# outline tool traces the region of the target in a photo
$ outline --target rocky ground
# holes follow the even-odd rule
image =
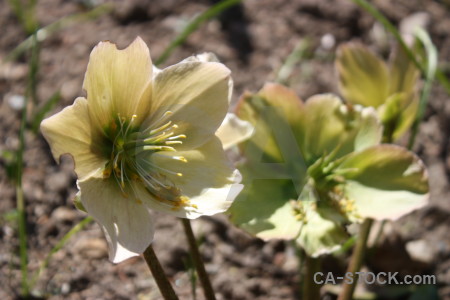
[[[347,0],[245,0],[242,5],[203,25],[178,48],[163,66],[169,65],[193,54],[212,51],[231,69],[235,85],[234,100],[246,89],[256,92],[267,80],[272,82],[287,56],[302,39],[309,39],[309,54],[294,70],[287,83],[304,99],[316,93],[337,92],[333,60],[336,45],[351,40],[359,40],[368,44],[375,50],[385,54],[387,49],[383,33],[371,17]],[[449,193],[450,157],[450,104],[449,97],[439,85],[435,84],[414,151],[428,164],[432,197],[428,206],[386,227],[382,245],[369,259],[368,268],[373,271],[398,271],[402,274],[436,274],[440,299],[450,299],[450,208]],[[158,1],[131,0],[116,2],[113,11],[90,21],[77,22],[47,37],[42,44],[38,77],[38,97],[42,103],[59,90],[62,97],[53,113],[72,103],[78,95],[83,95],[81,85],[91,49],[101,40],[111,40],[123,48],[139,35],[148,43],[153,58],[157,58],[188,21],[210,6],[214,0],[172,0]],[[201,249],[219,299],[298,299],[298,265],[294,248],[288,243],[277,241],[266,243],[247,235],[229,224],[225,216],[200,218],[192,223],[201,243]],[[143,259],[137,257],[115,266],[108,261],[106,242],[98,225],[93,223],[70,240],[66,246],[55,255],[35,288],[36,294],[51,299],[161,299]],[[35,271],[48,252],[84,215],[75,209],[72,201],[76,191],[73,163],[68,156],[57,166],[42,135],[27,132],[23,183],[26,202],[29,260],[29,269]],[[17,228],[10,213],[15,207],[15,190],[6,173],[7,160],[0,157],[0,299],[19,299],[20,273],[18,250]],[[448,1],[397,0],[393,1],[375,0],[375,4],[397,25],[413,14],[423,12],[434,42],[439,50],[441,63],[448,71],[450,54],[450,10]],[[157,230],[154,247],[182,299],[192,299],[187,246],[179,221],[173,218],[157,216]],[[25,93],[28,69],[25,56],[0,67],[0,151],[17,149],[20,114],[16,107],[17,97]],[[4,58],[27,36],[6,1],[0,1],[0,59]],[[85,1],[42,0],[37,3],[37,18],[43,27],[67,15],[86,11]],[[345,270],[343,263],[329,256],[324,262],[324,269],[339,273]],[[197,299],[203,299],[202,292],[197,288]],[[394,299],[408,299],[405,295]]]

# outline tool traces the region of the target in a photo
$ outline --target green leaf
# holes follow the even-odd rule
[[[360,104],[364,106],[370,106],[377,107],[383,104],[389,93],[389,75],[387,66],[382,60],[362,45],[357,43],[348,43],[339,47],[337,54],[336,66],[339,77],[339,86],[341,93],[348,102],[355,104]]]
[[[345,193],[349,199],[354,201],[357,214],[363,218],[372,218],[380,220],[385,219],[396,219],[412,211],[425,205],[428,199],[428,176],[423,162],[413,153],[401,147],[393,145],[384,144],[369,148],[360,152],[354,153],[343,159],[343,162],[333,171],[337,174],[341,174],[346,180],[345,187]]]

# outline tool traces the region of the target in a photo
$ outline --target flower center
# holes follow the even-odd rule
[[[106,164],[103,173],[104,178],[108,178],[113,177],[117,183],[123,195],[128,198],[128,193],[131,192],[138,198],[133,183],[138,182],[144,184],[146,189],[156,200],[169,205],[175,209],[189,205],[189,199],[181,195],[181,191],[167,175],[173,175],[177,177],[184,176],[179,172],[174,172],[156,164],[152,161],[151,156],[160,151],[172,152],[176,152],[176,146],[183,144],[182,140],[187,137],[183,134],[175,135],[176,129],[179,127],[166,118],[173,113],[168,110],[161,118],[145,129],[140,128],[139,124],[135,124],[137,116],[133,115],[130,120],[118,115],[111,124],[105,131],[110,144],[110,153],[109,160]],[[182,162],[187,163],[187,159],[182,156],[170,156],[170,158]]]

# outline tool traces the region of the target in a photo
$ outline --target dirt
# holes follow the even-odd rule
[[[296,66],[288,83],[304,99],[316,93],[337,92],[333,58],[336,45],[351,40],[361,40],[380,53],[386,53],[386,44],[374,35],[374,20],[349,1],[341,0],[246,0],[239,6],[202,26],[190,36],[185,44],[175,50],[163,67],[177,62],[190,55],[207,51],[214,52],[232,71],[234,82],[234,101],[245,90],[257,91],[267,81],[273,81],[287,56],[302,39],[309,38],[310,55]],[[368,269],[374,271],[398,271],[402,274],[436,274],[440,299],[450,299],[450,206],[449,195],[450,155],[450,98],[439,85],[435,83],[414,150],[428,165],[431,189],[430,205],[387,226],[381,245],[368,259]],[[38,106],[59,90],[63,96],[52,114],[72,103],[77,96],[84,95],[81,86],[90,51],[100,40],[111,40],[123,48],[139,35],[146,41],[155,60],[188,21],[217,1],[166,0],[162,1],[129,0],[116,2],[113,11],[93,20],[76,23],[51,35],[42,43],[38,79]],[[225,216],[203,217],[193,223],[218,299],[299,299],[299,266],[293,245],[282,241],[263,242],[230,225]],[[116,265],[108,261],[105,239],[98,225],[93,223],[74,237],[53,257],[34,290],[34,296],[50,299],[162,299],[143,260],[138,257]],[[74,208],[72,201],[76,192],[75,177],[72,160],[66,157],[58,166],[50,155],[49,148],[41,135],[27,132],[23,182],[26,204],[29,259],[29,270],[34,272],[51,248],[85,215]],[[7,174],[5,158],[0,158],[0,299],[19,299],[20,279],[17,227],[8,217],[15,207],[15,189]],[[174,218],[157,215],[157,227],[154,248],[181,299],[192,299],[189,277],[187,244],[179,221]],[[396,26],[405,18],[417,12],[427,12],[430,21],[428,29],[444,63],[450,59],[450,13],[448,1],[378,0],[374,2]],[[15,150],[19,144],[20,112],[11,105],[14,95],[25,94],[27,78],[27,58],[23,56],[0,69],[0,151]],[[0,60],[27,37],[6,0],[0,3]],[[87,11],[83,4],[97,1],[40,0],[37,5],[37,19],[42,27],[67,15]],[[429,254],[426,262],[406,251],[407,243],[420,240],[425,246],[417,254]],[[332,257],[324,259],[323,269],[342,274],[346,266]],[[197,287],[197,299],[203,299],[201,287]],[[333,42],[329,48],[323,41],[331,38]],[[323,299],[334,299],[330,293]],[[408,299],[403,295],[395,299]]]

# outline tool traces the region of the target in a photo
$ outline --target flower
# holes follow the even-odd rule
[[[82,207],[102,226],[110,246],[110,260],[117,262],[142,253],[153,240],[154,224],[151,211],[155,210],[183,218],[196,218],[202,215],[210,215],[226,211],[242,188],[240,173],[229,163],[219,138],[214,134],[223,121],[228,109],[231,90],[230,70],[220,63],[189,59],[161,70],[153,68],[147,45],[139,37],[124,50],[119,50],[111,42],[101,42],[92,50],[83,85],[88,97],[78,97],[72,105],[42,122],[41,129],[44,136],[49,143],[55,160],[67,153],[73,157],[78,178],[79,197]]]
[[[384,127],[384,142],[391,142],[399,139],[412,125],[416,117],[419,104],[418,88],[419,71],[414,64],[400,47],[394,51],[388,64],[361,44],[353,42],[342,44],[338,49],[335,63],[339,79],[339,88],[341,93],[349,103],[375,107],[379,117]]]
[[[255,132],[250,140],[240,146],[247,161],[240,169],[243,175],[245,187],[229,210],[232,222],[249,232],[263,239],[277,238],[294,240],[311,256],[317,256],[338,249],[349,237],[345,225],[362,222],[366,218],[394,220],[426,204],[428,197],[428,179],[425,167],[418,157],[406,149],[395,145],[381,144],[382,127],[373,108],[364,108],[358,105],[345,104],[336,96],[329,94],[316,95],[303,102],[293,91],[281,85],[268,83],[255,95],[247,93],[242,97],[237,109],[237,115],[255,125]]]

